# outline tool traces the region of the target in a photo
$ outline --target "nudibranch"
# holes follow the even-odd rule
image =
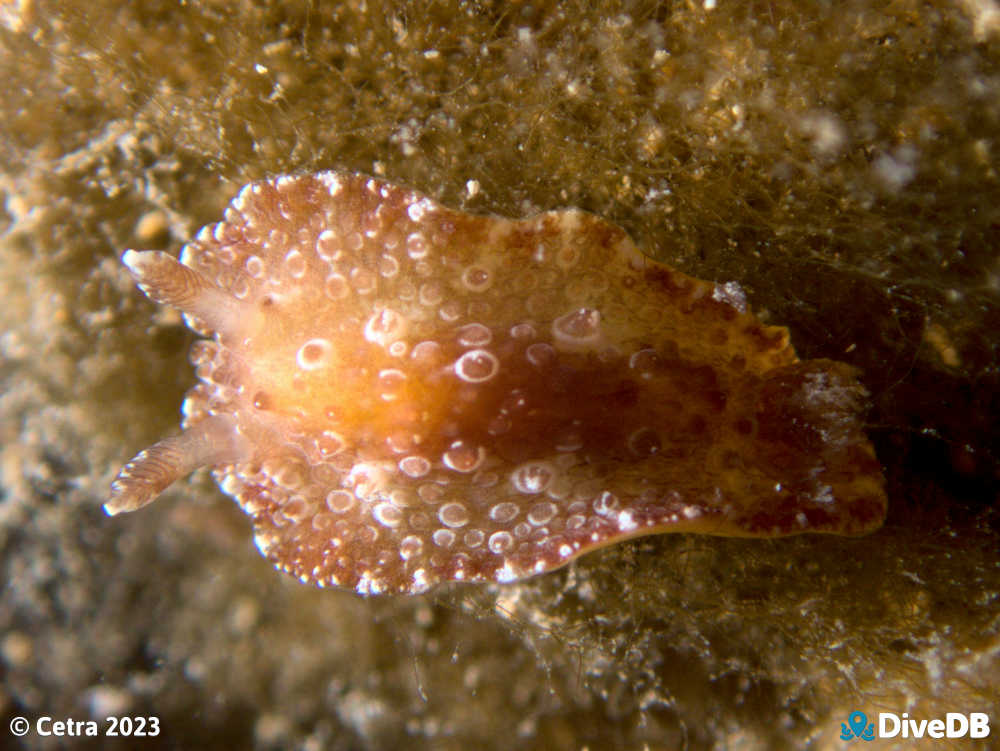
[[[642,255],[623,230],[580,210],[553,211],[520,220],[462,213],[409,189],[358,174],[324,172],[252,182],[240,191],[218,223],[206,226],[183,250],[180,262],[164,252],[126,250],[121,259],[147,297],[180,310],[189,326],[204,337],[190,351],[198,380],[183,401],[183,431],[138,454],[118,475],[104,509],[112,515],[151,503],[172,482],[201,466],[210,466],[220,487],[252,517],[257,546],[277,567],[307,582],[371,593],[419,593],[443,581],[511,581],[554,569],[593,549],[640,535],[668,532],[767,537],[813,532],[858,535],[880,526],[887,504],[881,468],[862,426],[865,391],[851,366],[826,359],[799,361],[784,327],[765,325],[748,311],[740,285],[699,281]]]

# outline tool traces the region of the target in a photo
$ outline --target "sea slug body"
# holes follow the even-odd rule
[[[509,581],[552,570],[595,548],[638,536],[672,531],[761,538],[809,532],[861,535],[880,526],[886,512],[885,480],[860,420],[865,394],[852,366],[828,360],[798,361],[786,328],[764,325],[750,313],[740,286],[699,281],[643,256],[620,228],[578,210],[553,211],[521,220],[465,214],[405,188],[357,174],[322,172],[250,183],[233,199],[221,222],[203,228],[177,260],[166,253],[126,251],[121,259],[149,298],[181,310],[189,327],[209,338],[195,343],[191,356],[198,380],[183,402],[183,431],[138,454],[118,475],[105,508],[109,515],[144,507],[172,483],[200,466],[211,466],[218,484],[253,518],[257,547],[279,567],[306,582],[353,588],[362,593],[418,593],[441,581]]]

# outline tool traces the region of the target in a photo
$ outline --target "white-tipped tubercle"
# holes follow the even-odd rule
[[[236,334],[246,316],[252,312],[252,305],[239,299],[218,287],[203,275],[180,262],[169,254],[159,251],[144,251],[126,250],[121,257],[122,263],[127,267],[142,291],[155,302],[169,305],[204,322],[209,328],[221,335]]]
[[[152,502],[172,483],[202,466],[211,466],[248,461],[252,455],[252,444],[237,430],[235,420],[226,416],[212,416],[183,431],[180,435],[164,439],[138,454],[121,470],[111,487],[111,496],[104,506],[106,513],[112,516],[124,512],[136,510]]]

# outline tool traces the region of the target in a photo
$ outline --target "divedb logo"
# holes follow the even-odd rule
[[[876,723],[869,723],[866,714],[857,710],[850,714],[846,723],[841,723],[841,739],[845,741],[861,740],[870,741],[876,738],[904,738],[923,739],[960,738],[967,737],[976,739],[988,737],[990,733],[988,714],[976,712],[968,713],[948,712],[944,719],[913,719],[905,712],[900,715],[893,713],[879,713],[876,732]]]

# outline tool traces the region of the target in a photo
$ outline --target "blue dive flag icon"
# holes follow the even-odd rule
[[[866,716],[863,712],[855,711],[849,715],[847,723],[842,723],[841,739],[847,741],[857,738],[869,741],[874,740],[874,723],[868,725]]]

